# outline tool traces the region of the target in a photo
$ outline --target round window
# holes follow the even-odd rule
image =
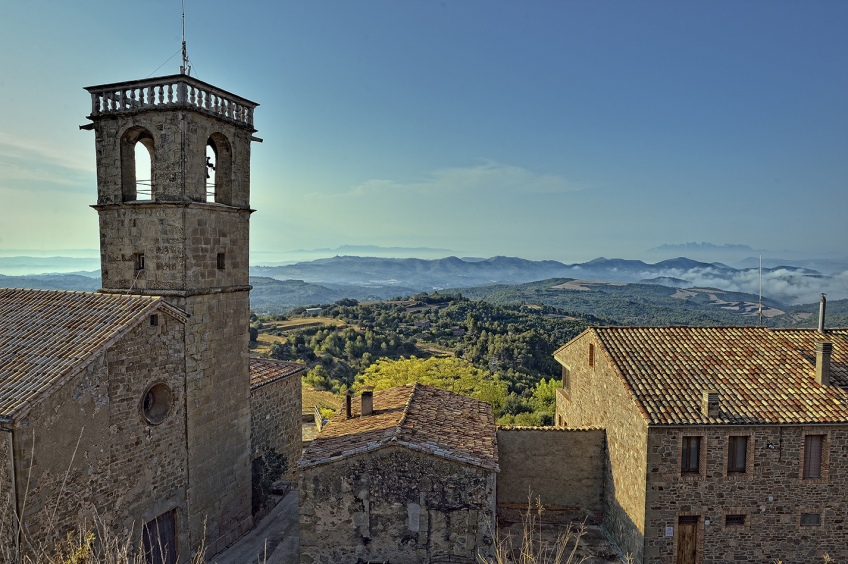
[[[145,393],[142,399],[141,407],[144,418],[150,423],[155,425],[160,423],[166,418],[170,411],[172,404],[172,395],[171,391],[167,385],[163,383],[158,383],[151,386]]]

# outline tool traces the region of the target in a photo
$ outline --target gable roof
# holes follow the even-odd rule
[[[251,391],[280,380],[304,371],[307,367],[306,365],[293,362],[270,359],[250,358],[249,366],[250,380],[250,387]]]
[[[360,402],[353,401],[352,418],[347,419],[342,410],[326,425],[318,436],[304,451],[298,467],[303,468],[321,465],[390,446],[400,446],[453,461],[498,471],[496,429],[491,407],[484,402],[432,386],[415,383],[374,392],[374,414],[360,417]]]
[[[758,327],[595,327],[587,330],[598,342],[601,350],[620,377],[649,424],[667,425],[688,424],[800,424],[848,422],[848,390],[841,388],[848,386],[848,330],[829,330],[826,338],[834,344],[831,365],[831,386],[822,386],[815,381],[815,343],[823,337],[815,330],[774,330]],[[720,414],[715,418],[704,416],[701,410],[702,393],[708,390],[718,391],[720,399]]]
[[[159,297],[118,295],[114,294],[24,289],[0,289],[0,416],[11,417],[24,414],[33,402],[85,366],[99,353],[107,348],[132,327],[154,311],[161,310],[185,323],[185,314]]]

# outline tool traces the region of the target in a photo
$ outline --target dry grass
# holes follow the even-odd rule
[[[555,542],[549,543],[542,538],[542,529],[541,520],[543,509],[539,498],[534,501],[530,500],[526,509],[522,516],[522,531],[519,538],[515,539],[510,533],[503,534],[500,529],[496,529],[495,540],[495,553],[493,558],[479,557],[481,564],[576,564],[585,561],[586,557],[579,557],[577,553],[580,541],[585,532],[585,525],[581,524],[576,530],[569,525],[565,532],[559,534]]]

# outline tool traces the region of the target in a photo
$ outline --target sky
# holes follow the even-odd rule
[[[848,257],[848,2],[759,0],[721,1],[428,1],[404,0],[250,1],[186,0],[186,35],[193,76],[257,102],[255,124],[265,142],[252,145],[251,247],[255,257],[283,258],[292,251],[359,245],[434,248],[436,254],[485,257],[503,255],[576,262],[600,257],[662,260],[655,248],[670,244],[669,256],[680,255],[679,244],[689,242],[747,246],[767,257]],[[89,0],[74,2],[33,0],[2,3],[0,24],[0,255],[52,253],[70,256],[97,249],[94,133],[77,128],[86,122],[91,100],[82,87],[179,72],[180,0],[146,0],[142,3]]]

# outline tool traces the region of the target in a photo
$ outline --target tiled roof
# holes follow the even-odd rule
[[[253,390],[298,373],[306,369],[306,365],[293,362],[269,359],[251,358],[249,363],[250,381],[250,389]]]
[[[839,330],[828,330],[825,338],[833,344],[830,375],[832,384],[848,389],[848,328]],[[822,341],[822,335],[816,329],[800,329],[788,330],[783,329],[774,331],[777,335],[806,359],[811,365],[815,366],[815,350],[817,342]]]
[[[604,327],[587,329],[595,336],[603,353],[612,363],[650,424],[788,424],[848,422],[848,390],[839,387],[848,385],[846,374],[846,355],[848,351],[848,330],[830,330],[827,337],[833,344],[831,386],[823,386],[815,382],[815,342],[821,337],[816,332],[803,330],[774,330],[752,327]],[[707,390],[716,390],[720,396],[720,412],[717,418],[704,417],[701,410],[702,393]]]
[[[97,354],[112,344],[130,328],[155,310],[163,309],[184,322],[186,314],[166,303],[162,298],[79,292],[13,289],[0,289],[0,416],[9,417],[24,413],[32,402],[84,366]]]
[[[392,446],[401,446],[454,461],[498,471],[496,429],[491,408],[488,404],[456,393],[430,386],[416,383],[375,392],[373,400],[374,412],[369,416],[360,417],[360,403],[358,396],[353,403],[352,418],[348,420],[342,410],[327,424],[315,440],[304,451],[298,467],[305,468],[329,463],[358,454]]]

